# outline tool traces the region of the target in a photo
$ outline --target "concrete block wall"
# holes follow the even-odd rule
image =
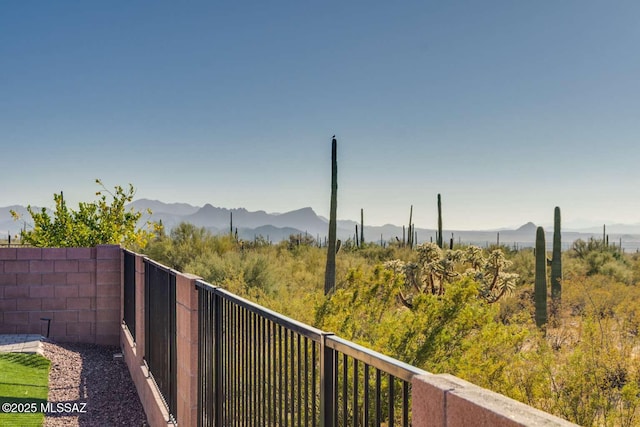
[[[490,427],[556,426],[558,427],[575,426],[574,424],[494,392],[477,386],[454,376],[446,374],[429,374],[414,377],[412,383],[412,427],[429,427],[433,426],[444,427],[465,427],[469,426]]]
[[[198,318],[198,293],[195,287],[195,281],[201,278],[187,274],[178,274],[176,278],[176,306],[177,356],[177,418],[180,425],[197,425],[198,393],[198,345],[199,341]]]
[[[50,337],[60,342],[79,342],[118,345],[120,320],[122,263],[120,246],[114,245],[101,245],[93,248],[0,248],[0,333],[7,334],[26,333],[47,335],[47,323],[40,318],[51,318]]]

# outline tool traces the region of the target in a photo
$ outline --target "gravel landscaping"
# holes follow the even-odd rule
[[[51,361],[48,401],[52,410],[46,413],[44,426],[147,426],[146,417],[124,360],[114,360],[113,355],[120,352],[119,347],[102,346],[87,344],[43,342],[44,356]]]

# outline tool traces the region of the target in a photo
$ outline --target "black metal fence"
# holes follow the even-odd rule
[[[136,257],[134,253],[124,250],[124,305],[124,314],[123,321],[132,335],[134,342],[136,341],[135,327],[136,329],[135,314],[136,301],[135,296],[135,261]]]
[[[147,364],[151,376],[156,383],[168,407],[171,414],[175,415],[177,411],[177,377],[176,326],[176,276],[173,270],[145,258],[145,352],[144,359]]]
[[[203,282],[198,281],[199,319],[199,365],[198,426],[344,426],[409,426],[411,414],[411,377],[425,372],[322,331],[300,323]]]

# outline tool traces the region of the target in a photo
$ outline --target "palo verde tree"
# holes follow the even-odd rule
[[[143,248],[159,229],[157,224],[147,223],[147,228],[143,229],[137,225],[143,213],[125,207],[128,203],[132,202],[135,192],[131,183],[126,191],[122,186],[116,186],[113,192],[107,189],[100,180],[96,178],[96,183],[103,188],[95,194],[100,198],[93,202],[80,202],[77,210],[69,209],[62,193],[54,195],[55,208],[52,215],[45,207],[38,211],[29,206],[27,208],[34,224],[33,229],[21,231],[21,238],[24,243],[38,247],[90,247],[101,244],[120,244],[133,248]],[[19,220],[19,216],[15,211],[11,211],[13,218]]]

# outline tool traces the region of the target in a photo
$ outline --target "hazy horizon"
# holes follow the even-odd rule
[[[632,54],[640,41],[640,3],[574,1],[518,3],[500,1],[429,4],[423,2],[347,4],[343,2],[304,3],[182,4],[165,1],[131,3],[120,1],[99,4],[41,1],[6,4],[0,17],[0,92],[2,156],[0,206],[23,205],[53,206],[52,194],[62,190],[70,204],[95,199],[97,177],[108,186],[134,184],[137,198],[283,213],[308,206],[321,216],[328,216],[330,191],[330,143],[333,133],[338,137],[338,218],[358,220],[363,207],[367,224],[405,224],[412,204],[416,227],[432,227],[437,221],[436,195],[441,192],[445,229],[485,230],[519,226],[525,223],[551,224],[554,206],[561,206],[564,227],[640,223],[638,119],[640,111],[640,57]]]

